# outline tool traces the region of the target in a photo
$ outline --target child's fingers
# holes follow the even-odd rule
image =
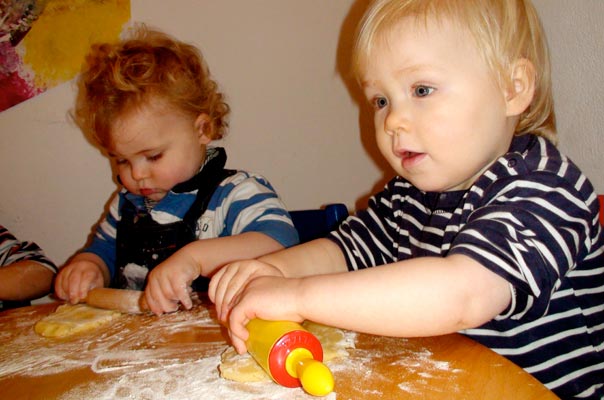
[[[74,276],[76,269],[71,266],[68,266],[61,270],[57,279],[55,286],[55,292],[57,296],[63,300],[71,302],[71,295],[70,291],[75,289],[71,286],[75,284],[74,281]]]
[[[150,293],[147,286],[144,292],[143,296],[145,297],[145,301],[149,310],[156,315],[160,315],[161,313],[156,303]]]
[[[156,315],[160,315],[164,313],[170,313],[174,312],[178,310],[178,301],[173,300],[162,296],[157,296],[153,302],[153,308],[149,307]]]
[[[59,298],[63,300],[67,300],[67,292],[65,288],[65,284],[66,278],[69,273],[69,271],[65,269],[60,271],[59,272],[55,281],[54,290],[55,295]]]
[[[218,316],[221,321],[225,321],[228,319],[232,309],[234,307],[238,304],[241,293],[245,286],[245,283],[247,283],[247,279],[241,279],[241,276],[231,280],[229,285],[225,290],[224,298],[223,299]]]
[[[188,310],[191,309],[193,305],[191,297],[192,289],[187,283],[179,283],[177,289],[177,297],[184,308]]]
[[[208,286],[208,296],[213,304],[217,304],[221,299],[218,298],[218,289],[221,277],[224,273],[226,267],[218,270],[212,277]]]
[[[182,304],[183,307],[188,310],[188,309],[192,308],[192,303],[191,296],[192,290],[190,286],[183,277],[175,277],[164,284],[168,286],[163,293],[166,293],[166,297],[172,299],[176,302]]]
[[[104,286],[104,279],[102,274],[98,268],[96,268],[92,271],[89,271],[86,275],[86,284],[82,287],[81,298],[82,300],[86,298],[89,291],[95,288]]]
[[[238,302],[237,298],[247,285],[252,278],[257,275],[274,274],[274,271],[265,268],[266,264],[255,262],[239,262],[230,264],[220,270],[213,278],[211,284],[213,284],[213,300],[216,306],[218,317],[224,323],[228,317],[231,308]]]
[[[69,275],[68,288],[68,299],[71,304],[77,304],[81,298],[80,293],[82,292],[80,287],[82,280],[81,271],[75,270]]]
[[[161,281],[157,279],[149,280],[149,281],[145,290],[145,296],[148,304],[151,311],[157,315],[176,311],[178,308],[178,300],[175,299],[175,296],[168,282],[163,285]]]
[[[210,299],[215,303],[219,318],[223,321],[225,320],[220,317],[224,314],[224,310],[230,300],[228,297],[228,292],[232,279],[236,272],[236,269],[231,266],[233,265],[228,265],[217,272],[212,278],[210,282]]]
[[[245,326],[249,321],[249,319],[245,318],[243,320],[239,320],[236,316],[231,315],[231,317],[229,320],[229,335],[231,339],[232,344],[239,354],[243,354],[247,351],[246,342],[249,336],[249,332],[247,330]]]
[[[84,269],[82,268],[74,274],[78,279],[79,277],[79,282],[76,286],[77,290],[77,295],[73,300],[74,304],[85,300],[90,290],[97,287],[104,287],[104,279],[99,269],[94,265],[89,265]]]
[[[165,312],[161,304],[161,299],[163,295],[160,288],[159,283],[160,279],[158,276],[159,268],[157,268],[148,273],[147,284],[144,291],[145,300],[150,311],[159,316]]]
[[[225,267],[220,269],[211,277],[208,288],[208,294],[209,298],[213,303],[218,305],[221,302],[222,298],[220,294],[220,281],[227,267]]]
[[[159,316],[159,315],[163,314],[163,310],[155,299],[156,296],[153,293],[153,291],[151,287],[151,282],[149,282],[146,287],[144,292],[145,300],[150,311]]]
[[[80,264],[76,263],[68,266],[61,270],[55,283],[55,292],[56,296],[73,304],[75,304],[85,299],[89,290],[95,287],[102,287],[104,282],[102,274],[97,267],[84,264]]]
[[[244,341],[234,335],[231,335],[231,341],[233,346],[239,354],[244,354],[247,350],[247,348]]]

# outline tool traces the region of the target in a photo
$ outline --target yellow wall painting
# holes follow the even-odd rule
[[[0,111],[22,102],[59,84],[73,79],[79,71],[85,56],[91,44],[97,42],[108,42],[117,40],[124,26],[130,18],[130,0],[0,0]]]

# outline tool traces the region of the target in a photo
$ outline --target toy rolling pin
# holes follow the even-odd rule
[[[317,338],[298,323],[286,321],[267,321],[259,319],[253,319],[247,325],[249,336],[246,345],[249,353],[269,375],[275,382],[286,387],[302,387],[308,393],[315,396],[324,396],[333,391],[334,381],[331,371],[322,363],[323,357],[323,352],[321,344]]]

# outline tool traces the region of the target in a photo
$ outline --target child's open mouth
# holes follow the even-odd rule
[[[409,151],[406,151],[401,154],[401,160],[403,168],[407,169],[411,168],[417,164],[423,159],[426,154],[425,153],[421,153]]]

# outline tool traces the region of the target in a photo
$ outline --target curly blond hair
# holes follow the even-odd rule
[[[222,139],[228,126],[226,118],[230,110],[216,82],[211,79],[209,70],[199,50],[191,45],[177,40],[162,32],[150,29],[144,25],[137,25],[131,32],[128,38],[115,43],[98,43],[93,45],[86,59],[78,80],[78,93],[74,110],[71,115],[81,130],[105,149],[111,145],[111,125],[122,116],[154,100],[159,100],[179,111],[194,118],[203,113],[209,115],[209,121],[207,135],[212,139]]]

